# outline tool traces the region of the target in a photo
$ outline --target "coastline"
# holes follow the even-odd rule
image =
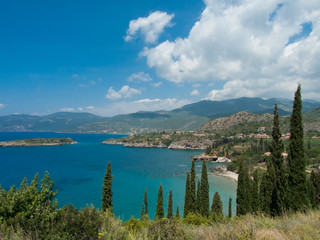
[[[209,173],[209,175],[212,175],[224,177],[228,178],[236,182],[238,181],[238,174],[230,171],[225,172],[227,173],[220,173],[216,172],[212,173]]]
[[[231,179],[236,182],[238,181],[238,175],[240,175],[236,173],[231,171],[227,170],[227,166],[218,166],[214,168],[210,168],[210,173],[208,174],[219,176],[225,177]]]

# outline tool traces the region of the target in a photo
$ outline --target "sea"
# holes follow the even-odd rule
[[[154,219],[158,190],[161,183],[163,188],[165,213],[167,206],[167,198],[171,189],[173,193],[173,208],[175,213],[178,205],[181,216],[183,212],[186,176],[191,167],[191,156],[199,154],[204,151],[192,150],[173,150],[158,148],[130,148],[119,145],[106,145],[100,143],[109,138],[119,138],[125,135],[92,134],[57,133],[51,132],[0,132],[0,141],[5,141],[29,138],[53,138],[70,137],[79,143],[74,145],[52,146],[17,147],[0,147],[0,186],[7,191],[12,185],[19,186],[24,177],[27,177],[29,184],[38,172],[41,180],[47,170],[55,184],[55,188],[58,192],[57,199],[59,207],[71,204],[80,210],[88,206],[101,207],[102,185],[108,162],[112,165],[113,184],[112,186],[113,194],[114,215],[125,221],[132,217],[139,218],[144,198],[145,189],[147,189],[149,218]],[[219,192],[222,200],[225,216],[228,211],[228,203],[230,196],[232,199],[232,211],[235,216],[236,183],[232,180],[224,177],[209,175],[210,193],[210,207],[214,192]],[[197,180],[200,176],[202,163],[196,162]],[[207,162],[207,169],[218,165]]]

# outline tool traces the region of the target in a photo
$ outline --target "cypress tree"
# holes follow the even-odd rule
[[[190,211],[190,175],[191,174],[187,173],[186,184],[185,197],[184,208],[184,212],[183,217],[185,218],[188,214]]]
[[[243,164],[243,162],[240,163],[237,190],[237,196],[236,203],[237,203],[236,207],[237,211],[237,215],[244,215],[249,212],[251,212],[252,201],[252,197],[251,190],[250,182],[247,171]]]
[[[315,189],[311,179],[310,177],[309,181],[307,181],[308,186],[309,200],[312,208],[316,208],[317,203],[316,202],[316,198]]]
[[[267,165],[267,170],[264,175],[261,181],[260,188],[260,203],[261,211],[267,214],[271,214],[272,204],[273,196],[275,189],[275,185],[274,181],[275,177],[275,171],[272,163],[268,158]]]
[[[310,180],[312,183],[314,188],[316,201],[316,204],[319,204],[320,202],[320,174],[318,171],[316,174],[313,170],[311,173]]]
[[[141,220],[145,215],[145,205],[143,202],[142,207],[142,209],[140,213],[141,217]]]
[[[141,218],[146,217],[148,217],[148,210],[147,195],[147,189],[145,189],[144,197],[144,201],[142,207],[141,214]]]
[[[196,213],[200,213],[201,199],[200,194],[201,196],[200,192],[201,194],[201,185],[200,180],[198,180],[197,187],[196,203]]]
[[[230,196],[229,200],[228,213],[228,218],[232,218],[232,199]]]
[[[163,201],[163,193],[162,186],[161,183],[158,191],[157,205],[156,208],[156,213],[155,217],[156,219],[160,219],[164,218],[164,214]]]
[[[211,213],[215,213],[218,216],[223,216],[223,204],[221,200],[220,196],[218,192],[215,192],[213,199],[212,205],[211,208]]]
[[[148,208],[147,193],[147,189],[145,189],[144,200],[144,215],[147,216],[148,216]]]
[[[293,112],[290,119],[291,131],[291,135],[289,143],[288,168],[288,190],[287,199],[288,209],[295,212],[296,211],[303,209],[308,206],[308,194],[306,180],[305,165],[304,148],[303,141],[303,137],[302,112],[301,87],[299,83],[298,89],[295,94],[293,106]]]
[[[168,201],[167,214],[167,218],[170,219],[173,217],[173,206],[172,195],[172,191],[171,189],[169,194]]]
[[[174,216],[178,219],[180,219],[180,217],[179,206],[177,206],[176,212],[176,216]]]
[[[259,188],[259,183],[257,170],[255,170],[253,174],[252,189],[252,212],[255,213],[259,212],[260,210],[260,205]]]
[[[208,217],[209,215],[209,189],[208,176],[207,171],[206,162],[207,161],[203,160],[202,171],[201,177],[201,181],[200,200],[200,214],[203,216]]]
[[[196,211],[197,206],[196,205],[196,183],[195,176],[196,178],[195,167],[195,162],[193,159],[192,164],[191,170],[190,183],[190,202],[189,211],[195,213]]]
[[[112,181],[113,177],[111,173],[111,165],[109,161],[107,167],[106,172],[104,178],[104,183],[102,189],[102,201],[101,210],[104,211],[108,209],[108,210],[112,211],[113,207],[113,201],[112,197],[113,193],[112,188]]]
[[[270,210],[273,215],[281,215],[285,208],[285,204],[286,200],[285,201],[286,191],[286,172],[283,159],[282,154],[284,147],[281,137],[279,117],[278,109],[275,103],[274,116],[274,120],[272,134],[272,140],[269,147],[271,154],[271,162],[274,168],[275,174],[272,176],[275,178],[270,180],[274,183],[274,187],[272,197],[272,206],[270,206]]]

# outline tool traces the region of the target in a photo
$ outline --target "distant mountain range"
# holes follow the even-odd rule
[[[195,103],[186,105],[180,108],[170,111],[140,112],[110,117],[103,117],[88,113],[82,113],[60,112],[45,116],[37,116],[21,114],[5,116],[0,116],[0,131],[52,131],[56,132],[105,133],[117,133],[121,134],[149,132],[154,131],[185,131],[196,130],[202,125],[213,119],[228,116],[239,112],[260,113],[273,113],[274,103],[278,104],[279,111],[282,116],[291,114],[292,108],[292,101],[284,99],[269,99],[265,100],[260,98],[239,98],[230,100],[218,101],[202,101]],[[307,112],[320,106],[320,103],[310,100],[303,100],[303,112]],[[315,117],[315,113],[307,115],[310,118]]]

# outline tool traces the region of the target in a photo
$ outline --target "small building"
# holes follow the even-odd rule
[[[266,134],[257,134],[256,133],[255,138],[260,139],[270,139],[270,136]]]
[[[244,134],[240,133],[241,134],[237,134],[236,137],[239,138],[244,138]]]
[[[169,139],[170,137],[170,135],[168,134],[164,134],[160,136],[164,139]]]

